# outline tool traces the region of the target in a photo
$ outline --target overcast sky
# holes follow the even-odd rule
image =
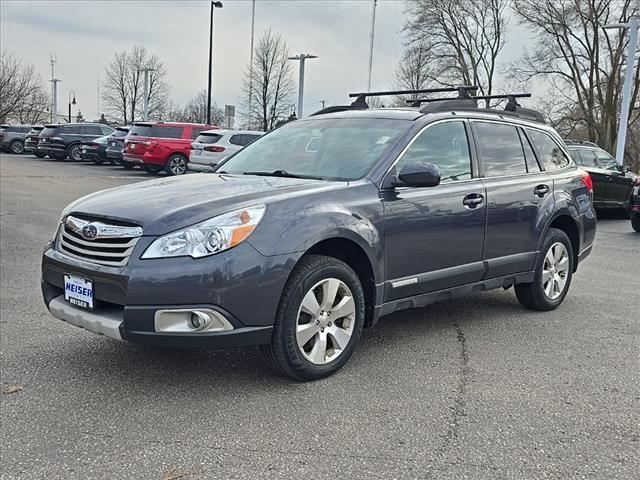
[[[98,118],[98,81],[115,52],[141,45],[160,56],[167,68],[173,101],[183,104],[207,85],[209,1],[81,1],[31,1],[0,0],[0,37],[2,48],[33,64],[43,78],[50,79],[50,53],[58,56],[54,74],[63,81],[59,86],[59,111],[66,112],[69,90],[75,90],[79,109],[88,121]],[[258,0],[256,6],[256,39],[269,28],[283,35],[293,53],[313,53],[321,58],[307,61],[305,89],[305,115],[319,108],[321,99],[331,104],[345,103],[348,92],[366,89],[372,0]],[[242,80],[250,55],[251,0],[223,0],[224,8],[215,10],[214,39],[213,95],[218,105],[239,104]],[[392,85],[394,72],[403,49],[403,2],[399,0],[378,0],[372,89],[387,89]],[[526,32],[512,19],[508,26],[507,42],[501,58],[503,66],[517,57],[530,40]]]

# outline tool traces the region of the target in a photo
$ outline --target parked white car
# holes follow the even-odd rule
[[[258,131],[230,130],[218,130],[209,130],[201,132],[191,145],[188,169],[193,171],[206,172],[210,171],[224,158],[236,152],[257,139],[265,133]]]

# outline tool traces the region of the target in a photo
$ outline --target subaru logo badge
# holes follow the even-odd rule
[[[93,224],[89,224],[85,225],[82,229],[82,236],[86,239],[90,240],[96,238],[98,231],[97,227]]]

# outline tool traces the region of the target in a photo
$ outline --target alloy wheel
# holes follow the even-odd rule
[[[548,250],[545,256],[542,273],[542,284],[545,295],[551,300],[555,300],[561,296],[565,289],[568,277],[570,264],[568,251],[564,244],[560,242],[555,242]]]
[[[330,278],[322,280],[312,287],[304,296],[298,312],[296,326],[296,340],[299,350],[308,361],[317,365],[324,365],[335,360],[348,346],[354,331],[355,322],[356,306],[352,293],[345,283],[335,278]]]
[[[173,175],[181,175],[185,173],[187,168],[186,162],[184,158],[180,156],[175,156],[170,159],[170,163],[169,167]]]
[[[79,146],[76,145],[71,148],[70,155],[69,155],[72,160],[78,162],[82,160],[81,156],[80,155],[80,150]]]
[[[12,153],[17,154],[22,154],[24,151],[24,145],[21,141],[16,141],[11,144],[11,147]]]

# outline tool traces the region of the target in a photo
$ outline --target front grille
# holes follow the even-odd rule
[[[114,266],[122,266],[126,265],[132,252],[142,233],[142,229],[138,227],[109,224],[96,220],[92,221],[70,216],[62,222],[57,241],[57,249],[61,252],[72,257],[103,265]]]

